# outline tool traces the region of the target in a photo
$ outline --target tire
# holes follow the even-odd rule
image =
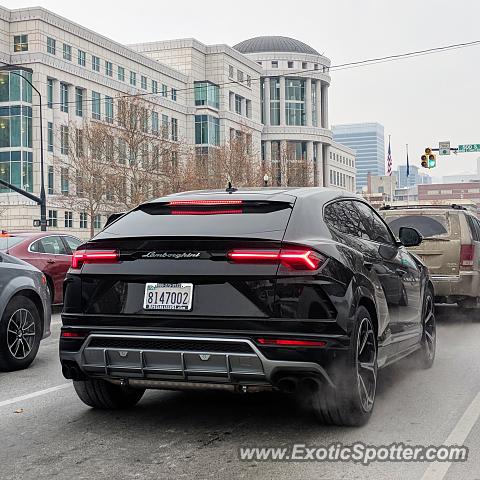
[[[122,409],[126,409],[132,407],[137,404],[142,397],[145,391],[144,389],[136,389],[113,384],[105,380],[99,379],[90,379],[83,381],[73,381],[74,388],[80,400],[87,405],[93,408],[109,410]]]
[[[415,358],[420,368],[427,369],[432,367],[435,359],[436,347],[436,323],[434,307],[434,301],[433,294],[430,288],[428,288],[425,295],[422,313],[422,327],[423,329],[420,349],[414,353]]]
[[[376,391],[378,366],[377,365],[377,340],[375,330],[369,313],[365,307],[361,306],[357,309],[355,325],[352,333],[350,346],[346,360],[332,369],[331,376],[335,387],[318,388],[312,395],[312,404],[315,415],[324,424],[343,426],[361,426],[368,422],[373,410]]]
[[[42,326],[39,313],[35,304],[28,298],[19,294],[11,299],[6,308],[0,321],[0,371],[13,371],[27,368],[34,360],[38,351],[42,335]]]

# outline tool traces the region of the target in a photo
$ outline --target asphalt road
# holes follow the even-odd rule
[[[57,354],[60,316],[54,315],[53,335],[42,344],[36,362],[26,371],[0,374],[0,479],[177,479],[181,478],[250,479],[375,479],[470,480],[480,479],[480,374],[480,315],[459,316],[456,308],[443,308],[439,315],[437,360],[431,371],[420,370],[407,360],[381,371],[374,414],[367,426],[360,428],[325,427],[316,423],[310,412],[289,397],[271,393],[237,394],[167,392],[149,391],[135,409],[125,412],[93,411],[79,401],[71,385],[61,375]],[[359,441],[377,446],[400,442],[416,445],[442,445],[448,440],[465,444],[470,448],[468,462],[445,464],[378,462],[366,466],[353,463],[328,463],[316,461],[292,462],[247,462],[238,460],[238,446],[278,446],[295,444],[326,445],[336,442],[351,444]]]

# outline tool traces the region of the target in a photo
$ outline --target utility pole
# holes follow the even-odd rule
[[[40,159],[41,181],[40,197],[36,197],[36,196],[3,180],[0,180],[1,184],[22,195],[34,201],[40,205],[40,227],[41,231],[47,231],[46,204],[46,198],[44,180],[44,157],[43,134],[43,120],[42,97],[39,91],[28,78],[18,72],[18,70],[27,72],[28,73],[33,73],[33,70],[29,68],[21,66],[7,64],[6,66],[0,68],[0,72],[4,71],[18,76],[30,85],[34,91],[38,94],[39,99],[40,119]]]

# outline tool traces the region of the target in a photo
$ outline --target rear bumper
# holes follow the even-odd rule
[[[316,361],[298,360],[298,351],[289,348],[282,359],[275,355],[267,355],[249,338],[206,336],[117,334],[105,333],[93,333],[87,337],[78,351],[71,351],[61,346],[60,353],[63,373],[66,378],[80,379],[87,377],[98,377],[110,380],[144,382],[147,386],[156,383],[200,383],[247,386],[275,386],[284,377],[308,377],[333,385],[332,381],[325,366]],[[336,351],[335,356],[339,355],[341,351]],[[303,350],[320,350],[309,348]]]
[[[463,272],[457,276],[450,275],[442,276],[437,276],[433,275],[430,277],[434,285],[435,297],[438,299],[455,301],[455,299],[480,297],[480,279],[479,272],[474,271],[472,272]]]

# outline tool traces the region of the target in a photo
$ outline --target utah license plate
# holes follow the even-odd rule
[[[192,309],[193,289],[193,283],[187,283],[169,284],[163,283],[147,283],[145,287],[144,304],[144,310],[181,310],[188,311]]]

